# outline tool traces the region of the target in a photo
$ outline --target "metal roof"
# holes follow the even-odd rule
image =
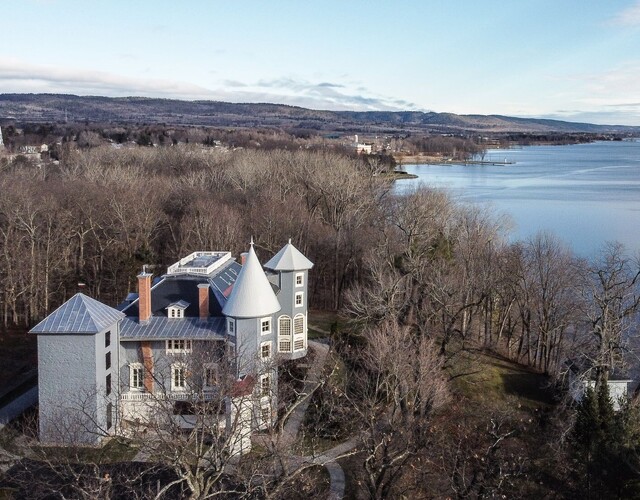
[[[100,302],[81,293],[77,293],[70,299],[30,330],[30,333],[39,334],[53,333],[62,334],[96,334],[115,324],[125,316],[123,313]]]
[[[148,322],[144,324],[139,323],[137,319],[128,317],[122,321],[120,331],[120,340],[156,340],[181,338],[188,339],[224,339],[226,331],[226,320],[222,317],[209,318],[205,320],[201,320],[195,317],[189,317],[178,319],[171,319],[164,317],[156,316],[152,316]]]
[[[291,243],[291,239],[276,255],[274,255],[264,266],[265,268],[277,271],[299,271],[308,270],[312,268],[314,264],[308,259],[296,248]]]
[[[190,303],[183,300],[179,300],[179,301],[169,304],[165,309],[171,308],[176,308],[184,310],[188,308],[190,304]]]
[[[281,307],[260,263],[253,247],[252,243],[245,262],[232,289],[227,301],[222,310],[224,315],[239,318],[246,318],[267,316],[279,311]]]

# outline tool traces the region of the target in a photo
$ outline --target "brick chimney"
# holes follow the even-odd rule
[[[151,283],[152,273],[145,272],[147,268],[143,267],[143,272],[137,276],[138,280],[139,306],[139,319],[140,323],[147,323],[151,317]]]
[[[244,252],[240,254],[240,260],[241,265],[245,265],[248,254],[248,252]]]
[[[209,316],[209,283],[199,283],[198,286],[198,294],[199,312],[199,316],[200,320],[206,320]]]

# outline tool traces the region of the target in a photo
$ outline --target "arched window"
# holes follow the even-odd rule
[[[306,343],[305,318],[303,314],[299,314],[294,317],[294,338],[293,345],[294,351],[298,351],[304,349]]]
[[[291,333],[292,335],[291,326],[291,318],[287,316],[281,316],[278,321],[278,352],[291,352],[292,342]]]

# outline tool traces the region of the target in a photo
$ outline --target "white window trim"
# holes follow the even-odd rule
[[[167,339],[165,343],[166,354],[184,354],[191,353],[193,344],[191,339]],[[175,347],[175,342],[177,341],[184,342],[184,348],[179,348]]]
[[[171,392],[183,392],[187,390],[187,368],[185,363],[173,363],[171,366]],[[175,375],[177,370],[184,370],[184,385],[180,386],[175,384]]]
[[[235,322],[234,320],[229,318],[227,321],[227,332],[231,335],[235,335]]]
[[[129,363],[129,386],[130,390],[139,391],[144,390],[144,367],[142,363]],[[134,386],[134,370],[140,370],[139,386]]]
[[[294,307],[298,308],[300,307],[304,307],[304,293],[302,292],[296,292],[294,298]],[[297,298],[300,297],[301,297],[300,304],[297,303]]]
[[[304,273],[296,273],[295,276],[295,287],[303,287],[304,285]],[[298,278],[300,278],[300,283],[298,283]]]
[[[265,374],[260,376],[260,397],[267,397],[271,396],[272,384],[271,377],[269,374]],[[264,389],[264,381],[268,379],[268,387],[266,392]]]
[[[184,309],[176,307],[169,307],[168,310],[168,317],[171,319],[179,319],[184,318]]]
[[[259,325],[260,331],[262,335],[266,335],[271,334],[272,330],[272,318],[270,317],[259,318]],[[266,331],[263,330],[263,322],[266,322],[264,321],[268,321],[268,330]]]
[[[272,423],[272,409],[270,405],[262,405],[260,408],[260,415],[261,425],[264,426],[270,427]],[[265,413],[266,413],[267,419],[263,418],[265,417]]]
[[[272,358],[273,353],[273,349],[272,342],[270,341],[265,341],[267,342],[262,342],[260,345],[260,352],[259,350],[260,359],[264,360],[268,360]],[[269,348],[269,355],[267,356],[263,356],[263,347],[265,347],[268,346]]]

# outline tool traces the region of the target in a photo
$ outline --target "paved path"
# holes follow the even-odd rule
[[[313,348],[316,354],[313,364],[309,369],[302,393],[305,398],[292,413],[284,426],[283,437],[285,443],[291,445],[295,442],[313,393],[321,379],[329,349],[326,344],[315,341],[309,341],[309,346]],[[335,459],[356,448],[358,439],[354,438],[335,447],[312,459],[314,463],[325,466],[330,476],[330,485],[329,500],[340,500],[344,498],[345,484],[345,473]]]
[[[308,371],[301,394],[303,399],[293,411],[284,426],[282,439],[284,444],[291,446],[296,440],[306,412],[310,403],[312,395],[321,379],[329,349],[327,345],[314,341],[308,341],[309,347],[314,349],[315,357],[313,362]]]
[[[19,416],[26,410],[37,403],[38,399],[38,386],[35,386],[27,391],[17,398],[0,409],[0,430],[13,419]]]

